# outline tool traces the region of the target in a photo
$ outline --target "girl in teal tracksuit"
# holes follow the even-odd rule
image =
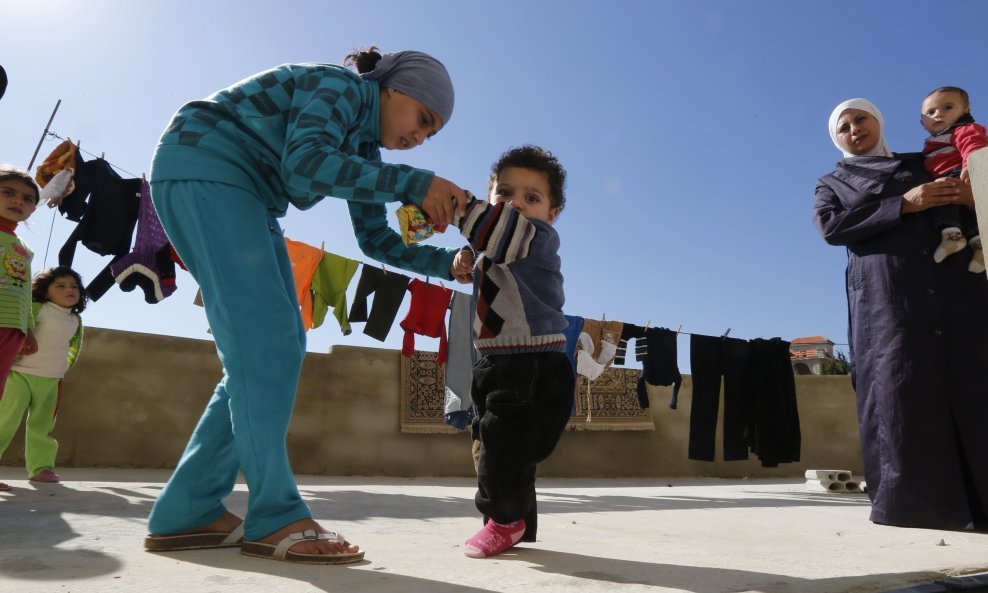
[[[347,199],[359,245],[369,257],[419,273],[450,279],[464,267],[455,249],[405,245],[387,225],[385,203],[396,201],[421,206],[435,223],[449,223],[467,199],[460,187],[425,170],[380,161],[380,148],[409,149],[418,146],[448,123],[453,107],[453,89],[444,65],[426,54],[412,51],[381,55],[373,49],[350,54],[344,62],[357,70],[327,64],[289,64],[262,72],[202,100],[188,103],[176,113],[157,146],[151,170],[152,200],[170,240],[199,286],[224,373],[175,471],[152,508],[145,548],[160,551],[241,545],[244,554],[300,562],[330,564],[359,561],[364,553],[338,535],[317,525],[299,494],[288,460],[285,441],[305,349],[305,338],[284,239],[278,221],[290,205],[306,210],[326,196]],[[239,470],[243,472],[250,494],[243,522],[222,504],[232,490]]]

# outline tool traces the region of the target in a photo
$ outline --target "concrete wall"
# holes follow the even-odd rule
[[[60,444],[58,466],[173,467],[222,373],[211,341],[88,328],[80,361],[64,380],[62,405],[54,433]],[[288,440],[294,471],[303,474],[415,476],[472,476],[468,434],[407,434],[399,432],[399,351],[337,345],[329,354],[307,354]],[[756,457],[746,462],[697,462],[686,459],[692,378],[685,376],[678,410],[667,409],[671,388],[649,388],[656,431],[634,432],[566,431],[554,455],[539,468],[544,477],[662,477],[685,476],[734,477],[802,476],[804,469],[840,468],[862,474],[853,391],[847,376],[798,376],[796,380],[802,432],[802,462],[771,469],[761,468]],[[22,463],[23,436],[18,432],[3,458],[3,464]],[[717,434],[718,458],[721,454],[721,436]]]

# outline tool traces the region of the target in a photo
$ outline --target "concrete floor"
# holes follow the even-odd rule
[[[810,493],[801,480],[539,480],[541,518],[539,539],[494,559],[474,560],[462,556],[462,542],[480,526],[472,501],[474,487],[468,479],[409,479],[299,476],[300,488],[315,517],[367,550],[365,562],[349,566],[303,566],[241,556],[236,549],[154,554],[141,551],[149,507],[169,474],[166,470],[61,469],[63,484],[29,484],[20,468],[0,466],[0,479],[15,488],[0,495],[0,592],[7,593],[300,592],[463,593],[471,591],[603,591],[813,593],[894,591],[947,576],[988,571],[988,535],[881,527],[867,521],[869,506],[865,495]],[[243,511],[247,491],[241,484],[230,498],[231,509]]]

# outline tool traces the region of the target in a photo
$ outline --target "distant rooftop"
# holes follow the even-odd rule
[[[791,344],[807,344],[824,343],[835,344],[827,338],[822,336],[812,336],[810,337],[806,337],[796,338],[790,341]]]

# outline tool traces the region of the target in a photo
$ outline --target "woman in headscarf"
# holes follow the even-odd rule
[[[879,524],[956,530],[988,528],[988,329],[988,277],[967,272],[966,262],[948,260],[936,265],[931,256],[938,240],[927,209],[950,203],[974,209],[970,187],[955,179],[930,180],[924,168],[922,154],[891,154],[884,139],[882,114],[865,99],[852,99],[837,106],[829,119],[829,134],[844,157],[834,171],[817,181],[813,222],[828,243],[847,247],[846,283],[849,314],[849,340],[867,490],[872,503],[871,520]]]
[[[287,457],[286,439],[306,344],[286,243],[277,219],[292,205],[304,211],[328,195],[347,200],[359,244],[369,257],[425,275],[449,279],[463,272],[453,262],[459,250],[405,245],[387,225],[385,203],[397,201],[420,206],[435,224],[451,223],[456,208],[462,212],[467,199],[462,189],[429,171],[380,161],[380,148],[403,150],[417,147],[448,124],[453,108],[453,87],[444,65],[425,53],[410,51],[382,55],[372,48],[351,53],[343,62],[356,68],[322,64],[289,64],[261,72],[207,98],[181,107],[163,134],[153,158],[151,180],[153,203],[170,240],[198,284],[224,373],[176,469],[151,510],[146,550],[162,551],[239,546],[244,554],[297,562],[332,564],[360,561],[364,552],[314,521],[297,488]],[[241,470],[250,493],[243,521],[223,505]]]

